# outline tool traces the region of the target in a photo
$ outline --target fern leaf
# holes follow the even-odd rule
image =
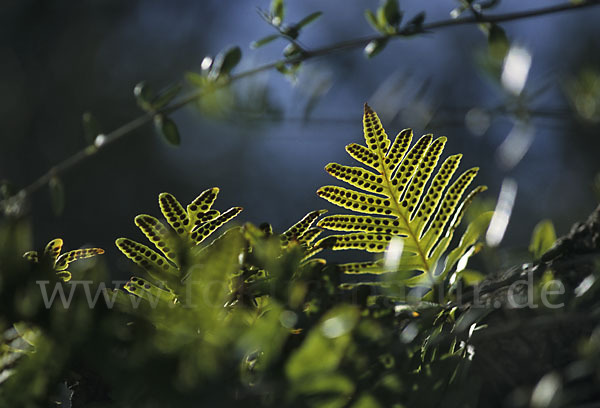
[[[61,255],[56,261],[54,269],[58,271],[62,271],[66,269],[70,263],[82,259],[84,259],[99,255],[104,253],[104,250],[100,248],[86,248],[84,249],[72,250]]]
[[[208,189],[203,192],[187,206],[187,212],[190,223],[192,227],[200,224],[209,220],[209,219],[202,220],[210,210],[216,199],[220,190],[216,187]],[[213,215],[215,212],[216,214],[214,218],[219,215],[219,211],[213,211]]]
[[[408,278],[416,273],[417,277],[432,274],[446,250],[462,216],[475,195],[486,189],[479,186],[461,201],[463,195],[477,174],[478,168],[467,170],[448,188],[449,183],[457,169],[461,158],[461,154],[448,157],[434,174],[447,140],[444,136],[434,140],[432,134],[424,135],[409,149],[413,135],[410,129],[402,130],[391,143],[376,113],[365,103],[363,124],[366,147],[356,144],[347,145],[346,151],[360,163],[374,170],[331,163],[324,169],[334,177],[349,184],[353,189],[336,186],[325,186],[316,191],[318,195],[336,205],[361,215],[334,215],[323,218],[316,226],[331,230],[346,232],[342,235],[333,235],[322,239],[314,246],[336,250],[349,249],[358,249],[370,252],[384,252],[394,236],[401,237],[404,244],[398,267],[392,272],[404,272],[399,275]],[[381,261],[340,264],[340,270],[345,273],[368,273],[379,274],[388,272]],[[453,257],[460,257],[468,248],[459,245]]]
[[[191,224],[192,229],[202,224],[215,219],[216,218],[222,214],[217,210],[210,210],[205,213],[197,214],[197,218],[195,220],[193,224]]]
[[[171,290],[175,290],[181,287],[183,277],[187,272],[183,270],[182,262],[179,258],[183,255],[196,254],[206,248],[196,247],[201,243],[211,234],[242,211],[242,207],[234,207],[222,214],[218,211],[211,208],[215,201],[219,192],[218,188],[214,187],[204,191],[195,198],[185,209],[174,196],[166,192],[159,195],[159,207],[170,228],[155,217],[144,214],[135,217],[135,223],[142,232],[154,245],[160,253],[153,250],[142,244],[126,238],[120,238],[116,240],[116,245],[126,256],[145,270],[150,277]]]
[[[287,245],[291,240],[301,241],[301,239],[307,232],[318,217],[327,212],[327,210],[317,210],[308,213],[299,221],[293,225],[280,236],[283,246]],[[310,238],[311,235],[315,234],[315,232],[311,232],[307,238]],[[314,239],[314,236],[311,238]]]
[[[40,262],[39,261],[39,256],[37,252],[38,251],[29,251],[23,254],[23,258],[28,259],[26,260],[36,263]]]
[[[346,263],[337,265],[339,271],[346,274],[355,275],[369,274],[376,275],[381,275],[396,271],[395,269],[391,269],[385,265],[381,259],[377,261],[358,262]],[[412,273],[410,272],[405,272],[403,277],[410,278]]]
[[[239,214],[243,209],[242,207],[233,207],[217,217],[212,220],[205,223],[199,225],[192,230],[190,237],[192,241],[196,244],[203,242],[211,233],[215,231],[221,226]]]
[[[59,271],[56,273],[57,277],[61,279],[65,282],[71,281],[72,275],[69,271],[65,270],[61,270],[63,271]]]
[[[178,265],[177,253],[176,248],[178,244],[173,238],[172,233],[157,219],[149,215],[139,215],[135,217],[134,221],[136,225],[155,246],[160,251],[165,255],[165,257],[175,264]]]
[[[190,223],[187,213],[176,198],[169,193],[164,192],[159,195],[159,205],[162,213],[169,224],[181,238],[185,238],[187,235],[188,227]]]
[[[179,282],[179,272],[176,267],[172,265],[163,257],[156,252],[144,245],[126,238],[118,238],[116,242],[117,247],[130,259],[145,270],[152,278],[164,283],[170,287],[174,287]]]
[[[299,237],[298,240],[301,244],[308,245],[310,245],[323,231],[322,229],[318,228],[310,228]]]
[[[44,252],[44,256],[50,261],[52,265],[54,265],[61,252],[63,244],[63,240],[59,238],[50,241],[46,246]]]
[[[43,260],[47,260],[56,273],[56,276],[66,282],[70,280],[72,276],[70,272],[66,270],[69,264],[80,259],[89,258],[98,255],[103,254],[104,250],[100,248],[89,248],[70,251],[60,255],[63,245],[63,240],[59,238],[50,241],[46,246],[42,258]],[[29,251],[23,254],[24,258],[35,263],[40,262],[40,257],[37,251]]]
[[[396,219],[378,218],[379,217],[363,216],[336,215],[324,217],[317,225],[320,227],[336,231],[361,231],[379,233],[384,233],[398,235],[407,235],[408,230],[400,225],[400,221]]]
[[[176,296],[173,292],[162,289],[143,279],[137,277],[133,277],[124,285],[124,289],[130,293],[138,296],[148,301],[152,304],[156,304],[160,301],[172,303],[176,302]]]

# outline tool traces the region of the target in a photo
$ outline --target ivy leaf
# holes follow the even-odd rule
[[[52,207],[56,216],[61,215],[64,209],[65,203],[65,193],[64,186],[61,180],[58,177],[54,176],[49,180],[49,186],[51,198]]]
[[[255,41],[251,43],[250,47],[253,49],[256,49],[270,43],[280,37],[279,36],[278,34],[273,34],[268,36],[267,36]]]
[[[298,22],[295,26],[298,29],[302,28],[313,22],[319,18],[323,13],[321,11],[317,11],[317,12],[312,13],[307,16]]]
[[[534,257],[534,259],[538,259],[553,246],[557,239],[554,226],[551,220],[542,220],[535,226],[529,247],[529,251]]]
[[[154,115],[154,123],[156,131],[172,146],[180,146],[180,135],[177,126],[173,120],[161,114]]]
[[[237,46],[228,49],[219,53],[215,58],[208,76],[209,80],[215,80],[222,75],[228,75],[235,66],[240,62],[242,54],[241,49]]]

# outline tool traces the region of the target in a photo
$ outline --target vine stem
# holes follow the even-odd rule
[[[409,29],[400,30],[398,33],[386,35],[377,35],[344,41],[312,50],[304,50],[299,54],[293,57],[277,60],[231,76],[217,85],[220,87],[224,87],[238,80],[258,74],[286,64],[295,64],[314,58],[338,52],[361,48],[373,41],[389,40],[426,32],[435,29],[474,24],[497,23],[524,19],[600,5],[600,0],[586,0],[579,2],[573,2],[537,9],[503,14],[470,16],[439,21],[421,25],[417,30]],[[157,111],[146,113],[126,123],[120,127],[104,135],[104,139],[102,143],[95,146],[88,146],[54,166],[33,182],[14,195],[1,201],[0,208],[5,207],[10,199],[17,197],[27,197],[46,185],[52,178],[61,174],[80,163],[88,157],[96,154],[107,146],[151,122],[156,114],[168,114],[178,110],[196,100],[203,95],[203,90],[199,89],[183,97],[171,105]]]

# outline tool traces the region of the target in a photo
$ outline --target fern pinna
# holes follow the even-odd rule
[[[430,285],[442,279],[473,243],[471,236],[448,255],[441,271],[438,264],[449,245],[454,232],[475,195],[485,190],[485,186],[478,186],[461,201],[461,197],[477,174],[478,168],[469,169],[446,189],[463,156],[459,154],[448,157],[443,163],[435,176],[431,179],[447,139],[442,136],[434,140],[432,134],[424,135],[409,149],[413,137],[412,130],[406,129],[400,132],[391,144],[376,113],[365,103],[363,123],[366,147],[355,143],[346,146],[346,151],[356,160],[369,168],[347,166],[335,163],[328,164],[324,169],[332,176],[353,186],[356,190],[331,185],[322,187],[316,192],[319,196],[339,206],[365,215],[334,215],[325,217],[318,222],[318,226],[330,230],[347,232],[342,235],[333,235],[320,240],[317,245],[335,250],[356,249],[372,252],[384,252],[394,237],[400,237],[403,243],[401,255],[396,265],[391,268],[382,261],[352,263],[339,265],[342,271],[350,274],[400,272],[409,276],[404,283],[409,286]],[[427,182],[429,186],[424,195]]]
[[[70,264],[78,260],[92,257],[98,255],[103,254],[104,250],[100,248],[88,248],[73,250],[66,252],[61,255],[63,245],[63,241],[61,238],[57,238],[50,241],[46,246],[42,255],[40,256],[37,251],[29,251],[23,254],[24,258],[35,263],[44,262],[48,262],[56,273],[57,277],[68,283],[72,276],[67,269]]]
[[[242,207],[233,207],[222,213],[212,208],[220,189],[215,187],[204,191],[184,209],[177,199],[169,193],[160,193],[159,198],[159,205],[162,213],[171,229],[167,228],[163,223],[153,216],[143,214],[135,217],[135,223],[142,232],[155,246],[159,253],[142,244],[127,238],[120,238],[116,240],[116,245],[126,256],[145,270],[162,288],[156,286],[140,278],[134,277],[125,285],[125,290],[144,298],[147,292],[148,297],[176,300],[175,292],[182,284],[185,256],[189,251],[205,241],[211,234],[224,224],[235,217],[242,211]]]

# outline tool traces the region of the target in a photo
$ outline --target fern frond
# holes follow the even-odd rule
[[[58,258],[62,249],[63,244],[63,240],[59,238],[50,241],[46,246],[44,252],[44,257],[50,261],[53,266]]]
[[[158,250],[162,252],[167,259],[176,264],[178,263],[177,254],[175,249],[177,245],[177,241],[173,235],[173,231],[168,230],[159,220],[149,215],[142,214],[135,217],[134,222],[142,232],[155,246]]]
[[[56,261],[55,266],[55,270],[62,271],[66,269],[70,263],[77,261],[77,260],[89,258],[98,255],[103,254],[105,250],[98,248],[86,248],[84,249],[72,250],[61,255]]]
[[[204,191],[193,200],[185,209],[172,194],[164,192],[159,195],[159,207],[168,225],[163,224],[160,220],[150,215],[142,214],[135,217],[135,224],[156,248],[157,252],[142,244],[127,238],[120,238],[116,240],[117,247],[131,260],[146,271],[150,277],[163,286],[173,290],[182,284],[182,263],[179,255],[187,250],[193,250],[220,227],[243,211],[241,207],[234,207],[222,213],[211,208],[217,197],[219,189],[215,187]]]
[[[438,172],[434,174],[447,140],[444,136],[434,140],[432,135],[424,135],[409,149],[413,135],[410,129],[402,130],[392,143],[385,132],[377,115],[369,106],[365,104],[363,124],[366,147],[351,143],[345,150],[356,160],[369,168],[347,166],[335,163],[328,164],[324,169],[331,175],[355,188],[351,189],[332,185],[322,187],[316,192],[319,196],[338,206],[362,215],[335,215],[324,217],[316,226],[330,230],[347,232],[345,234],[328,236],[316,243],[314,247],[329,248],[335,250],[356,249],[372,252],[385,252],[394,236],[402,238],[403,247],[398,266],[392,271],[404,276],[417,275],[417,279],[409,279],[413,283],[417,282],[419,277],[432,275],[451,241],[453,234],[465,211],[475,195],[485,190],[483,186],[475,188],[463,201],[462,196],[477,174],[479,168],[472,168],[461,174],[452,185],[448,186],[459,165],[462,154],[450,156],[441,165]],[[381,261],[339,264],[340,271],[350,274],[362,273],[379,274],[388,272]],[[467,249],[463,245],[456,249],[451,259],[462,256]]]
[[[319,233],[319,229],[308,232],[315,220],[323,214],[327,212],[327,210],[317,210],[308,213],[299,221],[293,225],[280,236],[282,246],[286,246],[290,241],[295,240],[299,242],[310,243]]]
[[[162,289],[143,279],[137,277],[133,277],[124,285],[124,289],[130,293],[138,296],[148,301],[152,304],[155,304],[161,301],[164,302],[172,303],[176,302],[177,298],[173,292]]]
[[[56,275],[65,282],[69,281],[72,276],[70,272],[66,270],[71,263],[81,259],[84,259],[103,254],[104,250],[100,248],[87,248],[69,251],[61,255],[60,255],[63,245],[63,241],[60,237],[52,240],[47,244],[41,257],[39,255],[37,251],[29,251],[23,254],[23,257],[28,260],[35,263],[44,262],[48,262],[56,272]]]

